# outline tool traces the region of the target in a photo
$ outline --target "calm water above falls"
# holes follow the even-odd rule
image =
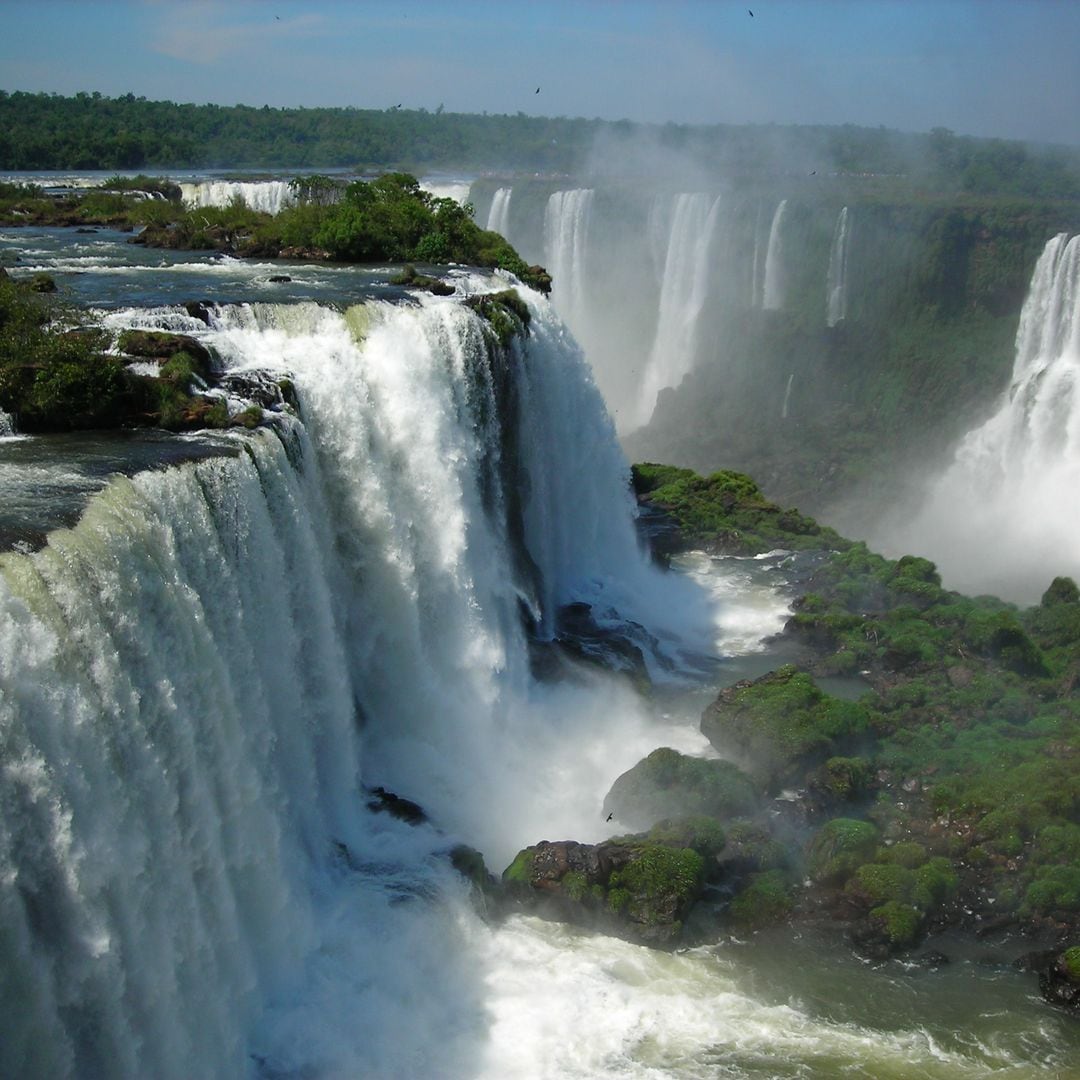
[[[199,332],[231,366],[292,373],[305,419],[246,439],[247,452],[114,480],[92,498],[82,521],[35,554],[0,555],[0,868],[1,1074],[14,1076],[249,1077],[1069,1077],[1080,1053],[1077,1029],[1034,999],[1031,979],[944,944],[956,962],[936,970],[862,964],[834,944],[778,933],[668,955],[521,917],[491,928],[477,916],[444,854],[458,838],[481,848],[497,872],[518,847],[546,836],[596,840],[607,834],[598,809],[612,779],[657,744],[705,753],[695,718],[714,687],[770,663],[757,642],[780,627],[788,609],[780,560],[685,560],[681,576],[654,572],[636,549],[614,435],[579,352],[545,304],[534,296],[534,335],[518,362],[520,453],[536,479],[523,508],[529,554],[543,575],[540,588],[523,576],[498,506],[502,439],[476,320],[451,302],[331,310],[308,303],[232,308]],[[540,613],[571,597],[636,618],[660,634],[671,659],[684,650],[721,656],[711,685],[670,685],[647,704],[620,682],[596,676],[576,686],[533,683],[517,614],[522,600]],[[58,277],[121,320],[174,325],[176,308],[136,311],[113,279],[132,276],[145,296],[188,299],[174,279],[185,272],[203,289],[219,271],[209,262],[108,273],[59,268]],[[385,784],[424,803],[434,824],[415,829],[365,810],[360,784]],[[327,269],[340,296],[377,286],[366,273]],[[237,299],[256,300],[262,271],[238,267]],[[27,440],[0,444],[0,463],[28,450]]]

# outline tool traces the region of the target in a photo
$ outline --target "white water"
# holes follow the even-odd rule
[[[777,310],[783,307],[786,288],[782,234],[782,224],[787,205],[786,198],[779,203],[774,213],[768,239],[765,259],[762,307],[767,310]]]
[[[541,834],[601,839],[600,802],[610,782],[656,744],[640,703],[627,687],[597,676],[581,687],[533,685],[518,610],[520,597],[549,623],[554,605],[578,597],[710,647],[711,613],[696,588],[657,573],[636,548],[622,459],[582,360],[542,301],[537,301],[530,350],[510,357],[521,396],[516,417],[500,416],[478,319],[457,304],[353,309],[346,317],[317,307],[228,309],[210,338],[232,367],[261,366],[293,373],[307,426],[253,437],[247,454],[111,482],[74,530],[57,533],[39,554],[0,557],[0,729],[4,745],[0,851],[0,925],[4,927],[0,1073],[14,1076],[241,1077],[256,1054],[276,1070],[310,1067],[319,1075],[471,1075],[458,1056],[486,1027],[470,937],[480,932],[442,855],[451,840],[365,813],[360,778],[420,798],[440,830],[481,847],[496,870]],[[530,483],[523,514],[529,555],[542,574],[538,589],[514,560],[500,460],[509,423],[519,430],[515,483]]]
[[[988,591],[1022,602],[1034,602],[1056,574],[1080,575],[1080,504],[1075,497],[1080,485],[1080,239],[1061,233],[1048,242],[1036,266],[1020,319],[1012,384],[992,417],[964,437],[949,468],[933,487],[923,510],[900,538],[937,561],[948,585],[974,593]]]
[[[553,279],[552,300],[562,317],[575,333],[579,333],[588,312],[585,294],[587,276],[586,257],[589,217],[594,193],[592,188],[553,192],[547,203],[544,221],[544,244],[545,264]]]
[[[462,206],[468,199],[471,187],[471,182],[458,180],[443,180],[431,178],[421,178],[419,187],[438,198],[448,198]]]
[[[634,419],[637,424],[646,424],[652,414],[659,390],[677,385],[693,366],[697,342],[697,320],[709,294],[709,257],[721,200],[699,193],[683,193],[675,197],[662,275],[658,323],[655,338],[644,370]]]
[[[826,307],[826,325],[833,328],[847,316],[847,291],[848,287],[847,272],[849,237],[849,211],[846,205],[839,213],[833,235],[826,281],[827,298]]]
[[[205,181],[180,183],[182,198],[188,208],[211,207],[227,207],[237,198],[251,209],[275,215],[296,202],[288,180],[246,181]]]
[[[9,438],[16,435],[13,419],[9,414],[0,409],[0,438]]]
[[[494,194],[490,209],[486,226],[488,230],[495,231],[504,237],[508,236],[510,202],[513,188],[500,187]]]

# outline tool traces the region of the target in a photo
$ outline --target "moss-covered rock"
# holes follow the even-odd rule
[[[593,927],[637,942],[666,948],[678,943],[687,914],[700,895],[705,877],[705,858],[695,850],[671,845],[672,835],[664,835],[659,842],[648,836],[624,837],[593,846],[570,841],[543,842],[521,851],[503,874],[503,881],[515,902],[542,916]]]
[[[775,869],[753,875],[749,883],[732,901],[729,912],[732,921],[738,928],[754,930],[783,921],[790,915],[794,905],[793,893],[786,876],[781,870]]]
[[[771,791],[802,776],[805,771],[849,745],[868,727],[868,713],[862,705],[829,696],[820,690],[809,675],[789,665],[752,681],[743,681],[723,690],[702,715],[701,731],[720,752],[734,756]]]
[[[844,818],[836,818],[826,823],[813,837],[807,850],[807,867],[812,879],[823,884],[839,884],[846,880],[857,868],[873,855],[880,842],[880,833],[874,825],[866,821]]]
[[[759,795],[752,781],[736,766],[728,762],[691,757],[669,748],[659,748],[615,780],[603,803],[604,815],[611,813],[622,823],[634,829],[647,829],[664,819],[703,816],[722,820],[745,815],[759,803]]]

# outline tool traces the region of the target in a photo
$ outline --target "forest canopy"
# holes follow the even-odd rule
[[[11,170],[94,169],[270,168],[384,170],[388,168],[571,172],[607,167],[631,174],[656,159],[683,162],[729,177],[824,170],[845,175],[873,174],[907,178],[916,187],[940,191],[1050,198],[1080,198],[1080,148],[1029,145],[1012,141],[959,136],[942,127],[924,135],[853,126],[653,125],[595,119],[449,113],[439,109],[284,108],[179,104],[126,95],[114,98],[84,91],[70,98],[53,94],[0,91],[0,168]]]

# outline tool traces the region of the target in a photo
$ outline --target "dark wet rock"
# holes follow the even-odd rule
[[[211,322],[211,313],[214,309],[215,305],[212,301],[203,300],[205,301],[186,301],[181,305],[188,315],[200,321],[209,326]]]
[[[265,409],[278,410],[286,403],[283,389],[279,380],[267,372],[259,370],[237,372],[229,372],[219,378],[218,383],[219,387],[232,394],[250,401]]]
[[[376,813],[385,812],[411,825],[417,825],[427,822],[427,815],[419,804],[388,791],[379,785],[371,790],[367,805],[369,809]]]
[[[190,336],[159,331],[127,330],[121,334],[118,343],[120,350],[127,355],[147,359],[163,361],[170,359],[178,353],[183,352],[191,358],[199,375],[206,380],[212,373],[212,359],[210,351],[196,339]]]
[[[1017,962],[1017,966],[1025,970],[1037,972],[1041,994],[1046,1001],[1080,1016],[1080,945],[1062,950],[1052,950],[1030,953]]]
[[[281,274],[283,275],[273,275],[268,278],[269,283],[277,284],[290,283],[293,279],[288,275]]]

